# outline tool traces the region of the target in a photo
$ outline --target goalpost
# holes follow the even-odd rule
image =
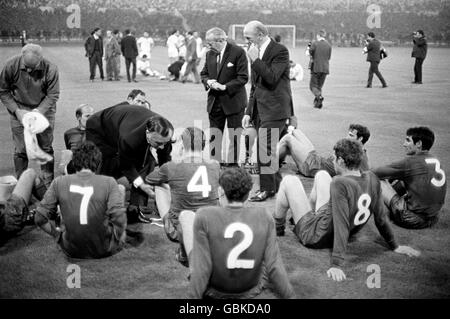
[[[272,38],[277,35],[281,35],[281,43],[290,48],[295,48],[296,38],[296,25],[266,25],[267,29],[268,27],[269,34]],[[228,36],[236,42],[236,44],[243,46],[247,42],[243,36],[243,30],[245,25],[241,24],[232,24],[229,28]]]

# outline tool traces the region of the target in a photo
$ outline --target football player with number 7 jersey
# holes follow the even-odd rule
[[[73,258],[103,258],[114,254],[120,251],[125,243],[127,219],[124,206],[125,194],[125,188],[117,183],[112,177],[94,174],[101,161],[102,155],[100,150],[90,141],[82,143],[73,153],[73,165],[77,174],[60,176],[53,181],[39,205],[35,217],[35,223],[45,231],[54,237],[66,255]],[[56,221],[58,213],[58,204],[61,210],[61,228],[50,221]]]
[[[412,229],[417,229],[429,227],[435,224],[438,220],[439,212],[444,203],[447,189],[445,172],[442,168],[441,163],[436,157],[429,153],[435,139],[434,134],[428,127],[412,127],[407,130],[404,145],[407,157],[402,160],[372,170],[380,179],[389,181],[382,181],[382,190],[384,202],[389,208],[391,217],[396,224],[402,227]],[[389,182],[394,182],[395,189]]]
[[[293,231],[303,245],[309,248],[323,248],[332,247],[331,267],[326,274],[334,280],[339,281],[346,279],[345,274],[341,268],[349,237],[357,232],[365,225],[372,214],[374,215],[375,225],[391,249],[398,253],[410,256],[418,256],[419,252],[407,246],[398,246],[396,242],[388,220],[382,198],[380,180],[370,171],[360,172],[360,167],[363,154],[362,144],[356,140],[346,138],[337,142],[334,148],[334,166],[338,175],[333,178],[325,171],[319,171],[315,176],[313,188],[308,198],[301,182],[296,176],[286,176],[282,181],[277,196],[274,216],[277,228],[277,235],[282,236],[284,232],[287,210],[291,209],[295,225]]]

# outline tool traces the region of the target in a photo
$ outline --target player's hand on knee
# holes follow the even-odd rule
[[[345,274],[341,269],[332,267],[327,272],[328,277],[333,279],[335,281],[342,281],[346,279],[346,275]]]
[[[242,127],[244,128],[248,128],[250,125],[250,116],[248,115],[244,115],[242,119]]]
[[[152,185],[146,184],[144,183],[139,186],[140,189],[145,192],[148,196],[153,197],[154,197],[154,189]]]
[[[420,256],[420,251],[414,249],[408,246],[399,246],[393,251],[400,254],[404,254],[410,257],[416,257]]]

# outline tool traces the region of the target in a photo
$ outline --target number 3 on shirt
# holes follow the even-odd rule
[[[75,185],[70,185],[70,192],[77,193],[83,195],[80,206],[80,224],[83,225],[87,225],[87,212],[89,201],[91,197],[93,194],[94,190],[92,186],[87,187],[83,187]]]
[[[440,179],[432,178],[431,181],[432,184],[437,187],[442,187],[445,183],[446,178],[445,173],[440,167],[440,163],[438,159],[432,158],[427,158],[425,160],[427,164],[435,164],[435,170],[437,174],[441,175],[441,177]]]
[[[210,192],[212,188],[208,181],[208,178],[206,166],[203,165],[198,167],[198,168],[192,177],[187,186],[187,191],[190,192],[202,192],[202,196],[204,197],[208,197]],[[201,179],[201,183],[197,182]]]
[[[370,216],[370,213],[369,206],[371,202],[371,198],[366,192],[359,197],[357,205],[358,207],[358,211],[354,219],[354,225],[357,226],[363,224],[367,221]]]
[[[248,225],[239,222],[235,222],[226,227],[224,234],[224,238],[233,238],[236,231],[242,232],[244,236],[242,241],[231,250],[228,255],[226,267],[229,269],[243,268],[244,269],[250,269],[254,268],[254,260],[250,259],[238,259],[239,255],[249,247],[251,246],[253,239],[253,233],[251,229]]]

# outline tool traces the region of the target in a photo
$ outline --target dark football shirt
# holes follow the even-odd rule
[[[274,221],[270,214],[262,207],[229,207],[224,208],[220,207],[207,207],[199,209],[196,215],[194,223],[194,242],[193,249],[190,255],[191,272],[190,285],[190,294],[195,298],[202,298],[208,288],[227,294],[239,294],[247,291],[258,285],[265,266],[266,273],[276,292],[283,298],[291,298],[294,293],[283,264],[276,239]]]
[[[444,203],[447,189],[446,176],[439,160],[427,151],[414,155],[408,156],[402,160],[393,163],[373,170],[374,173],[381,179],[399,180],[404,183],[407,193],[405,198],[408,211],[421,215],[425,218],[430,218],[436,216]]]

